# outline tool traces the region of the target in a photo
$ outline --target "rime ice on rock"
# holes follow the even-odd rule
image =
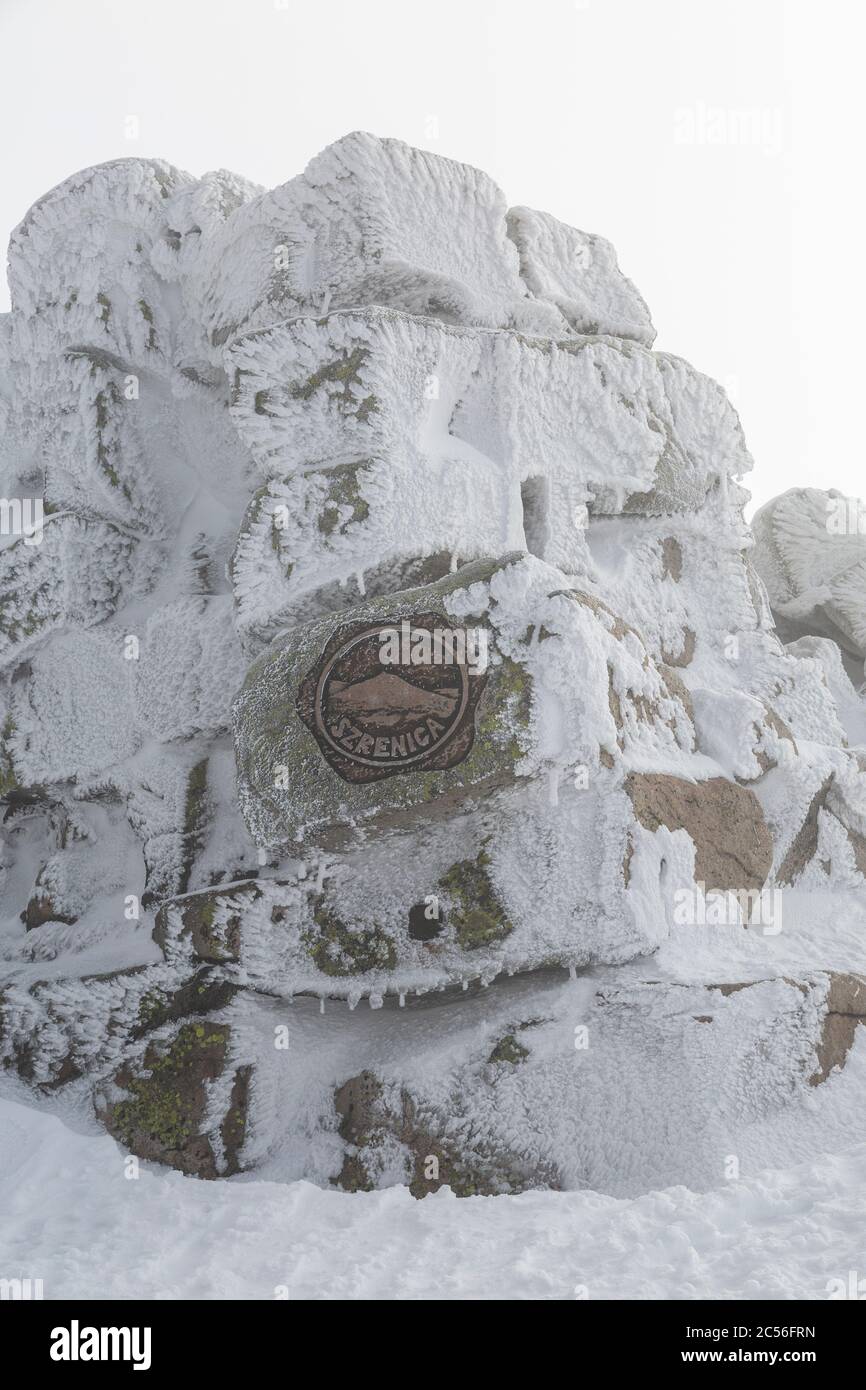
[[[651,348],[655,335],[648,308],[633,284],[619,270],[614,249],[604,238],[571,228],[549,215],[522,207],[510,209],[507,220],[509,234],[518,249],[522,278],[533,294],[556,305],[571,328],[580,334],[606,334],[617,338],[632,339]]]
[[[505,199],[495,183],[480,171],[409,147],[400,142],[356,132],[335,143],[311,161],[304,173],[282,186],[253,199],[214,235],[193,277],[215,360],[222,360],[219,350],[240,334],[304,313],[379,303],[415,315],[426,315],[449,322],[511,328],[548,335],[567,330],[565,318],[551,303],[530,293],[520,274],[518,252],[507,233]]]
[[[833,490],[793,489],[763,506],[754,518],[757,566],[768,589],[772,608],[780,629],[793,636],[810,635],[828,636],[840,645],[859,676],[866,653],[866,503]]]
[[[317,156],[302,175],[269,192],[223,170],[195,179],[158,160],[121,160],[70,178],[34,206],[11,239],[12,313],[0,320],[1,481],[7,499],[39,498],[46,512],[40,541],[10,532],[0,539],[0,789],[5,805],[0,873],[10,912],[0,935],[0,1057],[32,1085],[94,1095],[99,1115],[126,1148],[203,1177],[261,1164],[352,1190],[406,1180],[419,1196],[445,1181],[462,1194],[593,1183],[623,1193],[644,1182],[707,1181],[717,1153],[737,1150],[748,1113],[771,1160],[776,1110],[807,1123],[811,1091],[847,1060],[864,1007],[861,960],[784,952],[758,918],[762,888],[863,893],[866,860],[866,722],[831,635],[862,655],[859,550],[829,553],[816,535],[816,503],[782,502],[758,523],[758,552],[741,514],[750,459],[736,413],[717,384],[653,345],[649,312],[606,241],[506,201],[484,173],[391,141],[354,133]],[[828,624],[784,649],[770,607],[794,619],[821,610]],[[686,1155],[673,1155],[662,1132],[673,1114],[695,1135]],[[292,999],[292,1068],[274,1043]],[[704,920],[713,901],[734,915],[713,937]],[[699,940],[701,968],[672,967]],[[378,1012],[363,1025],[349,1012],[363,1000]],[[550,973],[593,967],[593,983]]]

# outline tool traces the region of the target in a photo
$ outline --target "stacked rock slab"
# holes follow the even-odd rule
[[[275,1162],[282,1174],[355,1189],[406,1181],[419,1196],[445,1182],[460,1194],[593,1184],[620,1192],[663,1181],[709,1182],[748,1118],[753,1156],[773,1161],[776,1112],[803,1105],[856,1045],[863,993],[856,975],[811,969],[792,982],[768,960],[737,983],[661,978],[649,958],[682,928],[677,905],[728,902],[737,931],[760,937],[762,893],[790,885],[862,891],[866,881],[866,757],[853,748],[820,659],[780,645],[742,511],[749,458],[736,414],[719,387],[678,358],[655,352],[649,313],[606,242],[505,200],[482,172],[369,135],[351,135],[316,157],[303,175],[268,193],[224,172],[195,180],[158,161],[123,161],[78,175],[38,203],[12,238],[13,311],[0,336],[0,364],[10,379],[6,487],[27,488],[38,457],[48,515],[40,545],[23,536],[0,551],[0,637],[5,876],[16,892],[26,863],[40,865],[4,946],[14,967],[0,994],[0,1053],[35,1088],[94,1094],[100,1119],[128,1150],[205,1178]],[[649,1116],[689,1115],[695,1141],[678,1157]],[[652,1137],[641,1157],[622,1138],[644,1123]]]

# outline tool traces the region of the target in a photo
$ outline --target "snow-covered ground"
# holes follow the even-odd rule
[[[781,1171],[769,1171],[698,1195],[680,1186],[624,1201],[589,1192],[528,1192],[519,1196],[455,1199],[447,1189],[418,1202],[402,1187],[358,1195],[325,1191],[311,1184],[244,1181],[209,1183],[143,1165],[136,1180],[125,1177],[126,1157],[110,1138],[71,1131],[57,1116],[5,1098],[0,1101],[0,1169],[4,1177],[0,1207],[0,1277],[42,1278],[45,1298],[197,1299],[827,1299],[852,1270],[866,1272],[866,1144]]]

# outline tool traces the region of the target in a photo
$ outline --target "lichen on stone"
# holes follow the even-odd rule
[[[351,414],[364,423],[379,407],[375,394],[368,394],[360,398],[355,394],[354,387],[362,389],[361,370],[369,354],[369,349],[359,346],[350,351],[344,349],[339,357],[323,364],[304,381],[294,383],[289,390],[293,399],[308,401],[324,386],[335,384],[343,389],[327,392],[329,400],[333,400],[344,414]]]
[[[15,731],[15,722],[11,713],[6,715],[0,733],[0,799],[19,789],[19,785],[10,745],[10,741]]]
[[[359,474],[365,469],[362,463],[347,463],[326,471],[327,489],[317,524],[319,531],[326,536],[331,536],[337,529],[343,535],[352,522],[363,522],[369,515],[369,504],[361,494]]]
[[[229,1033],[228,1025],[200,1022],[183,1024],[168,1045],[149,1044],[138,1072],[128,1066],[120,1070],[114,1083],[127,1093],[123,1099],[108,1104],[104,1115],[106,1126],[127,1148],[145,1158],[168,1162],[184,1171],[207,1177],[218,1176],[212,1145],[202,1130],[207,1106],[206,1082],[215,1080],[224,1069]]]
[[[148,349],[155,349],[157,345],[157,339],[153,313],[149,304],[143,299],[138,299],[138,307],[140,312],[148,327],[148,332],[146,340],[146,345]]]
[[[215,964],[235,962],[239,959],[241,923],[246,902],[257,900],[261,891],[254,880],[248,880],[228,888],[216,888],[169,899],[161,905],[157,913],[153,935],[157,944],[166,952],[173,934],[172,920],[179,921],[179,937],[187,940],[194,956],[203,961]]]
[[[532,681],[525,664],[503,655],[499,662],[491,668],[489,689],[482,698],[477,724],[479,733],[503,747],[511,761],[517,763],[527,751],[532,709]]]
[[[488,1058],[488,1064],[501,1064],[517,1065],[528,1057],[529,1051],[517,1039],[513,1033],[508,1033],[499,1040],[492,1050]]]
[[[448,903],[448,918],[455,931],[457,942],[461,949],[470,951],[493,945],[505,939],[513,930],[513,926],[493,887],[489,872],[491,858],[483,847],[475,859],[457,861],[440,880],[439,886]]]
[[[316,929],[307,928],[302,934],[303,942],[316,967],[325,975],[341,977],[393,970],[397,961],[395,944],[392,938],[376,925],[359,929],[348,926],[327,903],[321,894],[313,901],[312,914]]]
[[[182,831],[184,848],[182,869],[178,892],[186,893],[195,860],[204,843],[208,814],[207,780],[208,776],[208,758],[202,758],[192,767],[188,778]]]

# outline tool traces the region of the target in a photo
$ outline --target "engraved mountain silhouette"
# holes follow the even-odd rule
[[[425,690],[393,673],[383,673],[352,684],[334,680],[330,684],[327,701],[334,711],[379,725],[390,726],[415,719],[433,716],[448,718],[452,715],[459,699],[459,690],[451,687],[436,691]]]

